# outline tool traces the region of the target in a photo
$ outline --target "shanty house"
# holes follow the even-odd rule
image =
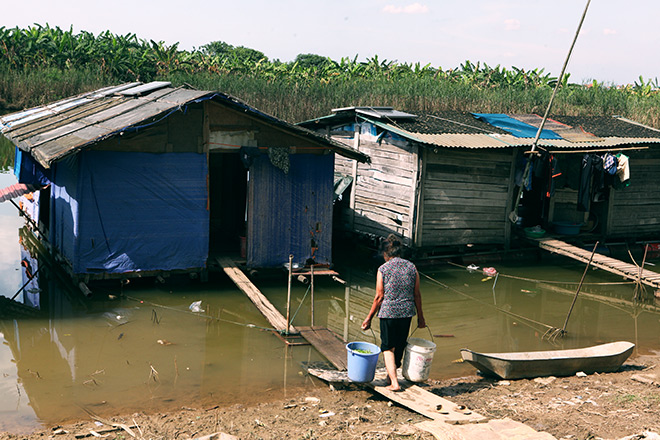
[[[370,156],[372,162],[363,164],[349,159],[337,159],[335,167],[338,181],[348,188],[340,203],[342,209],[337,227],[373,237],[396,233],[417,251],[430,252],[483,245],[508,247],[523,227],[541,226],[552,232],[554,226],[566,223],[581,226],[582,230],[609,238],[636,238],[660,236],[660,194],[656,190],[657,177],[660,172],[660,133],[655,129],[637,124],[622,118],[598,117],[554,117],[546,123],[535,155],[528,155],[542,118],[537,115],[476,114],[461,112],[416,115],[384,107],[351,107],[333,110],[333,114],[298,124],[323,133]],[[624,154],[629,160],[631,177],[623,184],[602,186],[597,180],[597,172],[584,178],[581,186],[582,161],[589,156],[594,168],[608,154]],[[529,181],[521,182],[527,159],[532,161]],[[515,205],[520,184],[524,185],[519,207]],[[587,202],[587,206],[578,205],[578,197]]]
[[[15,173],[22,184],[40,186],[39,207],[33,215],[41,226],[43,235],[76,275],[94,278],[177,271],[204,272],[211,258],[224,252],[239,253],[242,245],[249,268],[277,267],[287,262],[290,253],[296,263],[331,263],[332,216],[334,152],[361,162],[367,160],[364,154],[310,131],[272,117],[224,93],[171,87],[167,82],[146,83],[133,83],[110,87],[0,118],[0,132],[16,145]]]

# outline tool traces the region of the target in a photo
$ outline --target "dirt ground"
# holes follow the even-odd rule
[[[44,429],[28,436],[0,433],[0,440],[19,439],[56,439],[95,438],[91,431],[108,439],[130,439],[134,437],[141,439],[194,439],[221,432],[243,439],[404,439],[431,440],[433,436],[414,427],[425,418],[356,385],[331,386],[315,379],[316,387],[300,391],[295,397],[285,400],[267,402],[254,406],[235,405],[227,407],[182,408],[177,412],[152,414],[136,413],[114,417],[110,420],[88,420]],[[560,439],[582,440],[591,439],[659,439],[653,435],[660,433],[660,356],[643,356],[627,361],[619,372],[579,376],[500,381],[476,375],[441,381],[429,381],[427,389],[490,418],[510,418],[551,434]],[[114,422],[116,430],[108,433]]]

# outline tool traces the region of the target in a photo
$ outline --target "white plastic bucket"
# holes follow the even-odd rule
[[[436,347],[435,343],[424,339],[410,337],[404,352],[402,364],[402,373],[405,378],[413,382],[423,382],[428,379],[433,357]]]

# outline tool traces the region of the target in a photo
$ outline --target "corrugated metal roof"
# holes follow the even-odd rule
[[[431,147],[480,149],[491,148],[531,147],[534,139],[516,137],[497,127],[475,118],[471,113],[465,112],[449,111],[438,114],[423,114],[413,119],[391,120],[369,117],[356,111],[351,115],[350,110],[356,108],[348,108],[333,110],[335,114],[299,123],[312,129],[328,125],[335,127],[357,120],[365,121],[405,138]],[[553,116],[546,126],[552,128],[562,139],[543,139],[537,144],[541,147],[560,150],[603,149],[615,149],[626,145],[633,146],[644,144],[660,144],[659,130],[617,117],[589,116]],[[534,126],[539,123],[541,117],[537,115],[508,115]]]
[[[155,123],[182,109],[189,104],[211,99],[228,106],[250,114],[265,123],[305,138],[348,157],[362,161],[368,160],[367,156],[339,143],[304,128],[293,125],[262,112],[229,95],[218,92],[168,87],[169,83],[157,82],[148,84],[130,83],[115,87],[108,87],[47,105],[0,117],[0,132],[22,150],[28,152],[47,169],[55,161],[105,139]]]
[[[363,118],[367,121],[390,131],[396,134],[417,142],[439,147],[462,148],[496,148],[529,147],[533,145],[533,138],[520,138],[509,134],[491,133],[476,133],[472,134],[458,133],[441,133],[435,134],[411,132],[388,124]],[[600,138],[593,137],[592,141],[574,142],[564,139],[542,139],[537,142],[540,147],[562,149],[613,148],[625,145],[656,143],[660,144],[660,137],[653,138],[614,137]]]
[[[519,138],[511,135],[489,134],[441,134],[433,135],[417,133],[409,133],[411,139],[427,144],[440,147],[471,148],[500,148],[523,147],[531,147],[533,143],[533,138]],[[653,144],[660,144],[660,138],[640,138],[618,137],[611,137],[607,138],[599,138],[595,141],[585,142],[573,142],[563,139],[549,140],[545,139],[538,142],[538,145],[545,148],[566,149],[603,149],[620,147],[624,145]]]

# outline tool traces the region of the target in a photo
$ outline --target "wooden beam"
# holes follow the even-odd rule
[[[347,352],[344,341],[339,338],[340,337],[326,327],[311,326],[309,327],[298,327],[301,336],[307,340],[310,344],[333,364],[339,370],[347,370]]]
[[[399,376],[401,391],[395,392],[386,389],[387,375],[385,369],[378,369],[373,382],[363,384],[376,392],[395,402],[429,418],[451,424],[485,423],[489,420],[485,417],[451,401],[428,391],[421,387]],[[349,382],[347,372],[340,371],[309,368],[309,373],[323,380],[330,382]]]
[[[285,332],[287,328],[287,323],[285,318],[281,314],[268,300],[259,290],[236,265],[234,261],[226,257],[216,258],[216,260],[223,270],[237,286],[242,291],[246,294],[273,327],[280,332]],[[289,334],[299,334],[298,330],[290,324],[289,329]]]
[[[637,281],[640,274],[640,270],[638,266],[631,264],[600,254],[595,254],[591,265],[634,281]],[[540,239],[538,240],[539,247],[554,253],[566,256],[585,263],[589,261],[590,252],[567,243],[560,240],[552,239]],[[657,279],[659,273],[646,269],[642,269],[640,283],[656,288],[660,288],[660,280]]]

